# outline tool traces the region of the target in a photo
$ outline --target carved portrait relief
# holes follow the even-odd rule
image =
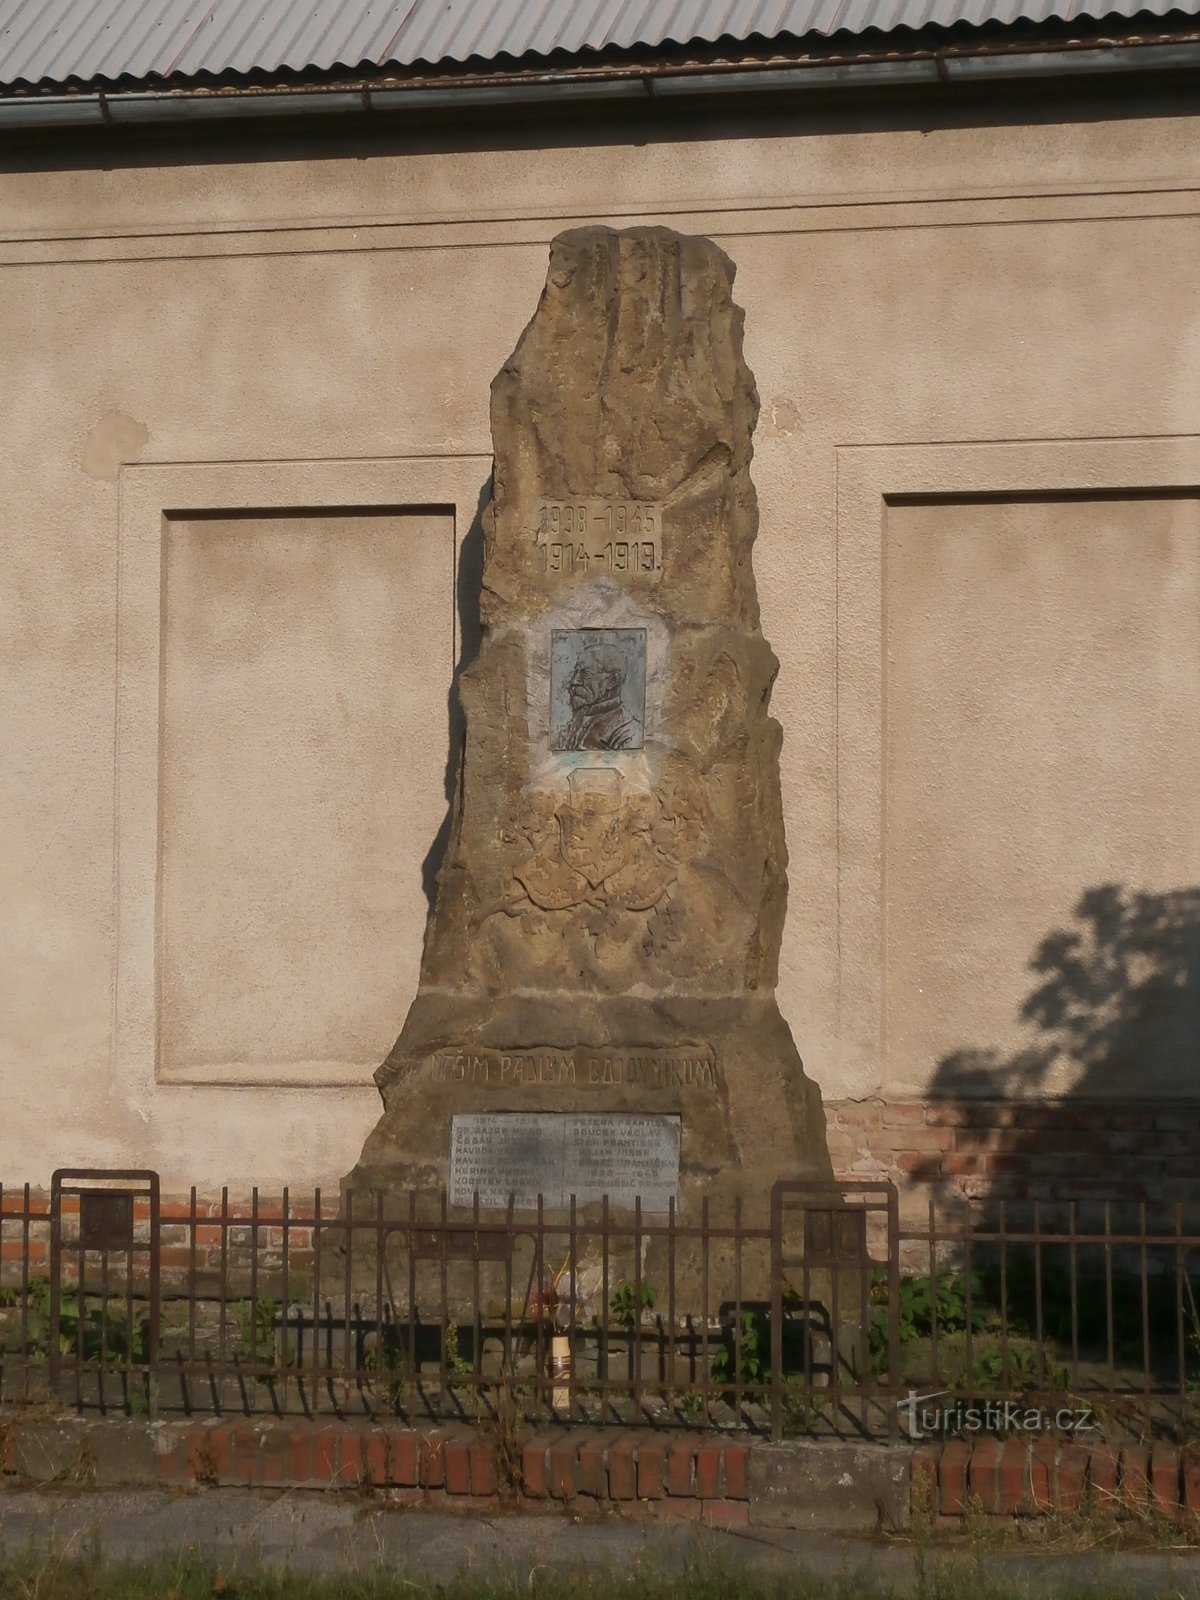
[[[644,741],[646,661],[645,629],[594,629],[554,630],[551,653],[550,747],[554,752],[640,750]]]

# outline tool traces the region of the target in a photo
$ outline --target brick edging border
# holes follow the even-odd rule
[[[1165,1444],[1085,1445],[1044,1436],[1030,1439],[983,1437],[972,1441],[958,1440],[918,1448],[912,1459],[913,1505],[941,1517],[962,1517],[973,1509],[982,1514],[1012,1517],[1076,1513],[1086,1509],[1102,1515],[1125,1516],[1150,1513],[1173,1518],[1200,1515],[1200,1447]]]
[[[0,1469],[24,1484],[149,1485],[188,1490],[204,1486],[357,1491],[385,1490],[393,1501],[465,1510],[498,1510],[503,1505],[530,1512],[605,1506],[703,1522],[712,1527],[737,1528],[749,1523],[749,1463],[753,1444],[721,1436],[661,1434],[630,1430],[546,1430],[505,1439],[479,1427],[414,1429],[348,1423],[217,1421],[145,1423],[0,1419]]]
[[[962,1440],[895,1447],[809,1442],[780,1445],[725,1435],[626,1429],[551,1428],[504,1437],[493,1429],[465,1426],[419,1429],[367,1423],[302,1420],[175,1421],[51,1419],[0,1413],[0,1473],[16,1484],[194,1489],[206,1486],[386,1493],[391,1502],[464,1510],[609,1511],[698,1521],[714,1527],[776,1526],[868,1531],[873,1525],[901,1526],[917,1515],[959,1520],[970,1513],[1011,1518],[1092,1511],[1119,1516],[1200,1517],[1200,1446],[1081,1444],[1048,1436]]]

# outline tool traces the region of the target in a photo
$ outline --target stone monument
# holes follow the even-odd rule
[[[427,928],[420,987],[396,1045],[376,1075],[385,1109],[347,1183],[359,1214],[412,1188],[448,1188],[451,1206],[480,1206],[590,1204],[607,1192],[613,1205],[695,1215],[699,1197],[761,1199],[777,1177],[831,1178],[820,1095],[807,1078],[774,994],[787,888],[779,772],[780,727],[767,712],[777,661],[762,635],[751,558],[758,513],[749,468],[759,399],[742,353],[742,311],[732,303],[733,263],[710,241],[649,227],[617,232],[596,227],[562,233],[552,244],[547,282],[537,311],[492,387],[493,485],[485,515],[481,650],[460,679],[465,728],[448,846]]]

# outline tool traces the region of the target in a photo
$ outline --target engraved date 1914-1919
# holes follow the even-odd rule
[[[660,503],[610,499],[584,499],[569,501],[541,501],[535,511],[535,558],[538,571],[547,577],[584,578],[605,575],[625,580],[636,579],[657,581],[661,571],[662,508]]]

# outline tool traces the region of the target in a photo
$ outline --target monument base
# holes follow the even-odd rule
[[[729,1215],[735,1198],[764,1218],[771,1187],[779,1179],[832,1180],[820,1093],[809,1079],[774,999],[599,998],[591,994],[514,997],[501,1006],[490,996],[455,993],[418,995],[396,1046],[376,1075],[386,1109],[345,1184],[360,1215],[372,1214],[382,1191],[387,1212],[403,1212],[407,1190],[448,1190],[456,1212],[471,1206],[477,1190],[483,1210],[505,1204],[500,1192],[509,1181],[518,1206],[533,1204],[538,1160],[518,1176],[511,1167],[451,1161],[456,1117],[477,1119],[514,1113],[546,1113],[576,1120],[678,1119],[677,1218],[694,1223],[706,1197],[713,1217]],[[547,1165],[542,1191],[548,1208],[567,1204],[573,1191],[584,1206],[597,1198],[591,1172],[573,1170]],[[643,1183],[642,1211],[662,1214],[666,1186],[661,1171]],[[639,1180],[626,1174],[612,1200],[630,1205]]]

